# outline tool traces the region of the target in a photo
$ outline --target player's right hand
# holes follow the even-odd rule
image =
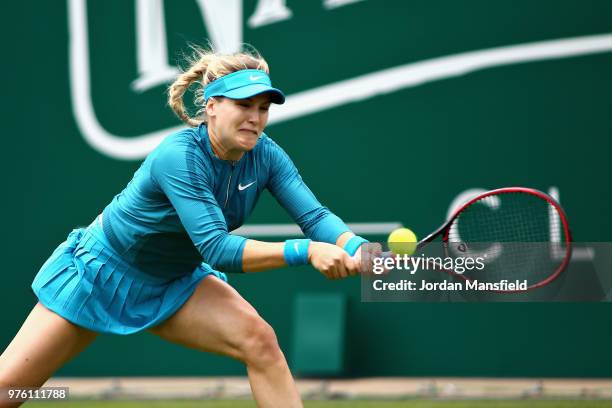
[[[341,248],[335,245],[326,243],[314,241],[310,243],[308,256],[310,264],[318,270],[329,279],[340,279],[358,274],[360,267],[359,263]]]
[[[360,266],[360,273],[363,275],[369,276],[373,275],[374,263],[374,259],[383,256],[382,245],[379,243],[365,243],[359,248],[353,257]],[[391,271],[385,268],[383,274],[387,274]]]

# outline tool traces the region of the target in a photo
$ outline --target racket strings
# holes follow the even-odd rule
[[[559,216],[556,208],[547,201],[530,194],[520,193],[506,193],[499,195],[486,197],[471,204],[457,217],[449,232],[449,242],[549,242],[552,235],[561,238],[560,229],[557,222],[553,222],[554,229],[550,228],[550,219],[557,220]]]
[[[560,215],[555,207],[545,199],[529,193],[513,192],[484,197],[465,208],[448,229],[448,239],[451,255],[458,257],[484,257],[485,269],[468,271],[463,275],[467,278],[487,282],[498,282],[503,279],[513,280],[526,280],[530,286],[543,281],[555,272],[561,260],[553,256],[552,245],[565,246],[566,238],[562,232]],[[463,253],[452,249],[457,247],[456,242],[464,245]]]

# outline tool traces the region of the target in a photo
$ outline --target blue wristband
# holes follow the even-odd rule
[[[311,240],[309,239],[293,239],[285,241],[284,252],[284,257],[287,265],[291,266],[295,266],[304,265],[308,264],[308,251]]]
[[[365,243],[369,243],[369,241],[359,236],[355,235],[348,240],[344,246],[344,249],[349,255],[354,256],[360,246]]]

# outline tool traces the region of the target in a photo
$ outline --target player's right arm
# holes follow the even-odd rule
[[[246,242],[246,238],[229,234],[224,216],[211,188],[210,176],[206,170],[206,164],[197,150],[199,148],[190,140],[186,138],[173,140],[166,142],[155,151],[151,160],[151,176],[153,181],[168,199],[174,208],[186,232],[206,263],[216,269],[226,272],[242,272],[242,254]]]
[[[339,279],[358,273],[359,262],[348,255],[348,253],[336,245],[315,241],[311,241],[308,247],[308,262],[328,278],[331,279]],[[288,265],[285,259],[285,242],[278,242],[272,243],[248,239],[245,245],[243,255],[243,268],[244,272],[254,272],[285,267]]]

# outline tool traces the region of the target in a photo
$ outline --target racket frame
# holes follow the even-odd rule
[[[460,206],[444,224],[423,239],[417,242],[416,249],[419,250],[426,246],[439,236],[442,236],[442,240],[446,254],[448,254],[448,239],[450,228],[452,224],[466,208],[478,201],[490,196],[512,193],[522,193],[534,195],[546,201],[556,209],[560,219],[566,239],[565,244],[566,248],[564,257],[558,268],[547,278],[535,284],[529,286],[526,290],[532,290],[547,285],[558,277],[568,265],[571,259],[572,251],[572,244],[571,233],[565,212],[559,203],[547,194],[541,191],[535,189],[523,187],[506,187],[488,191],[484,193],[480,194]],[[458,276],[465,280],[471,279],[451,270],[445,271]],[[524,292],[524,290],[506,290],[501,292],[507,293],[520,292]]]

